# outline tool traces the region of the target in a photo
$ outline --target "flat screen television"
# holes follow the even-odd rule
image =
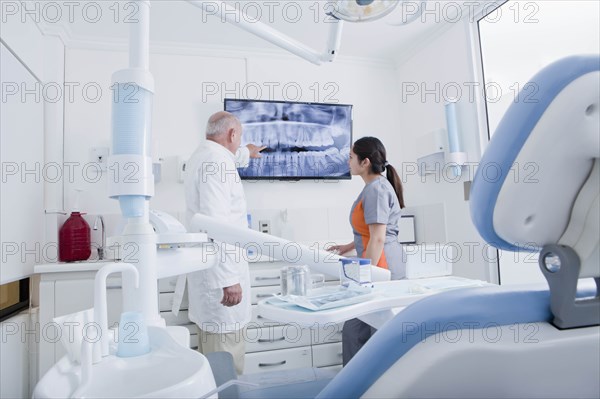
[[[243,126],[242,145],[250,143],[259,146],[266,146],[261,158],[251,159],[248,167],[238,169],[242,179],[268,179],[289,180],[312,179],[351,179],[348,163],[350,147],[352,142],[352,105],[258,100],[224,99],[224,109],[238,117]]]

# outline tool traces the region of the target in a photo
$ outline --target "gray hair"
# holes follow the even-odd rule
[[[212,115],[209,119],[207,123],[206,130],[206,137],[214,137],[227,132],[231,128],[236,127],[240,123],[237,117],[230,113],[225,111],[221,111]]]

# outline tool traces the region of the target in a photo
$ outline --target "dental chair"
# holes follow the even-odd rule
[[[482,237],[493,246],[510,251],[531,250],[533,245],[539,253],[539,267],[549,283],[541,286],[496,286],[455,290],[428,297],[409,306],[381,328],[346,366],[332,380],[266,388],[254,393],[254,397],[381,398],[443,398],[600,397],[600,258],[599,254],[600,134],[599,107],[600,89],[600,58],[596,56],[577,56],[561,60],[543,69],[531,80],[539,91],[532,101],[521,97],[507,111],[487,148],[473,182],[470,197],[472,218]],[[536,175],[515,177],[513,167],[535,164]]]
[[[531,81],[539,91],[531,102],[521,97],[508,110],[498,127],[482,159],[472,185],[470,200],[472,218],[482,237],[493,246],[510,251],[531,250],[532,242],[539,252],[539,266],[549,286],[499,286],[456,290],[429,297],[408,307],[380,329],[343,370],[318,394],[317,398],[368,397],[497,397],[600,397],[600,301],[598,295],[600,283],[600,258],[599,254],[600,134],[599,110],[600,88],[600,58],[596,56],[578,56],[563,59],[543,69]],[[528,163],[535,165],[536,174],[515,179],[512,167],[522,166]]]

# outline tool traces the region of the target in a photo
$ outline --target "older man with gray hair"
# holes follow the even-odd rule
[[[217,243],[220,249],[215,267],[188,274],[189,318],[200,327],[200,337],[199,350],[203,353],[226,351],[232,354],[237,373],[243,374],[245,346],[244,328],[251,318],[249,271],[247,262],[240,249],[226,249],[224,244]],[[186,213],[188,224],[195,214],[207,215],[229,223],[234,226],[247,228],[247,214],[245,197],[240,177],[237,171],[236,154],[241,146],[242,126],[239,120],[232,114],[222,111],[214,114],[209,118],[206,129],[206,140],[196,150],[187,164],[185,181]],[[260,148],[255,146],[249,149],[249,156],[256,156]]]

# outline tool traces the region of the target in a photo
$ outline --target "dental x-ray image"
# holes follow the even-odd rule
[[[225,99],[225,110],[237,116],[243,125],[242,146],[250,143],[259,146],[266,146],[261,158],[251,159],[248,167],[239,169],[240,176],[245,179],[351,179],[348,163],[350,147],[352,140],[352,105],[253,100]]]

